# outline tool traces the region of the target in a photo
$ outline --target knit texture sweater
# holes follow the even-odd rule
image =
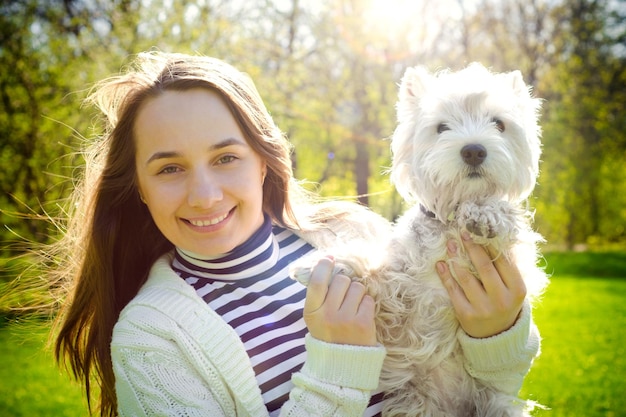
[[[171,268],[174,254],[163,255],[153,266],[147,281],[136,296],[122,311],[113,332],[111,349],[119,416],[241,416],[269,416],[249,358],[239,335]],[[301,369],[292,376],[293,388],[287,401],[281,409],[280,416],[333,416],[340,417],[363,416],[372,391],[376,389],[385,353],[383,346],[369,347],[329,344],[307,335],[305,339],[306,359]],[[539,347],[539,336],[530,318],[530,309],[526,305],[516,324],[506,332],[488,339],[473,339],[466,335],[458,335],[469,363],[465,366],[471,374],[501,387],[503,391],[517,393]],[[301,234],[305,239],[318,248],[337,243],[337,236],[367,233],[361,212],[358,220],[344,229],[344,223],[330,233]],[[375,227],[369,231],[381,230]]]
[[[158,260],[152,269],[149,279],[138,295],[123,312],[115,328],[112,345],[112,355],[116,380],[116,390],[120,416],[264,416],[268,415],[247,354],[239,337],[170,267],[172,259],[169,255]],[[306,336],[307,359],[301,371],[293,376],[294,388],[290,398],[281,411],[281,415],[290,416],[326,415],[331,416],[361,416],[369,399],[369,392],[376,387],[385,352],[383,347],[363,347],[329,344]]]

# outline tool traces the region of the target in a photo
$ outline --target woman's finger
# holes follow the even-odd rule
[[[487,248],[491,257],[494,259],[494,265],[498,272],[504,284],[509,290],[514,291],[522,292],[525,297],[526,291],[526,287],[521,273],[514,259],[510,259],[503,255],[498,253],[492,246],[488,246]]]
[[[345,275],[337,274],[332,279],[330,283],[326,297],[325,303],[327,308],[331,311],[339,311],[344,303],[350,287],[351,285],[351,279]]]
[[[437,272],[444,286],[448,293],[452,303],[456,311],[464,311],[471,307],[471,304],[464,291],[453,276],[448,266],[445,262],[441,261],[436,264]]]
[[[456,279],[453,277],[454,284],[463,292],[465,298],[472,304],[479,304],[484,302],[485,293],[485,289],[481,280],[474,276],[474,275],[468,268],[458,267],[454,270]],[[450,240],[447,245],[448,249],[448,254],[451,259],[456,259],[458,250],[456,241]]]
[[[319,260],[317,264],[312,271],[307,290],[304,308],[304,313],[310,313],[319,309],[324,303],[326,299],[332,277],[334,266],[334,260],[328,257],[326,257]]]
[[[495,265],[492,257],[488,249],[481,245],[475,244],[468,233],[463,233],[462,236],[463,245],[476,271],[484,289],[489,294],[498,294],[507,289],[506,286],[498,270]]]
[[[350,281],[346,290],[344,299],[339,309],[342,312],[351,316],[355,316],[358,312],[361,304],[366,294],[366,289],[364,285],[358,282],[353,282],[347,277]],[[334,278],[336,279],[344,276],[338,275]]]

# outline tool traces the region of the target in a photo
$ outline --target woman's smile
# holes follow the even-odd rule
[[[209,217],[195,218],[181,219],[188,223],[192,226],[200,228],[204,229],[200,231],[210,231],[216,228],[209,228],[209,226],[222,226],[223,222],[228,218],[229,218],[234,209],[221,215],[217,217]]]

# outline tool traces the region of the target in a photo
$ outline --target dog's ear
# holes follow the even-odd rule
[[[401,81],[400,90],[400,100],[409,100],[413,97],[417,98],[421,97],[426,90],[426,85],[428,85],[433,77],[424,66],[418,66],[416,67],[411,67],[407,68]]]
[[[411,116],[418,108],[420,99],[426,91],[426,87],[432,80],[433,76],[424,67],[419,66],[407,68],[401,80],[399,91],[399,98],[397,108],[398,120],[401,122],[411,117]]]
[[[524,82],[522,74],[519,70],[515,70],[506,74],[505,74],[515,94],[520,97],[529,97],[529,90],[528,86]]]

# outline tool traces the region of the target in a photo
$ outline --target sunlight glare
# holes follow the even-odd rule
[[[377,21],[381,28],[393,29],[399,23],[404,23],[417,13],[421,6],[420,1],[410,0],[371,0],[371,3],[368,17],[373,21]]]
[[[364,7],[362,11],[362,26],[360,42],[369,45],[366,49],[371,50],[382,50],[387,58],[391,56],[398,58],[419,50],[427,50],[436,42],[442,31],[455,26],[454,22],[459,21],[462,17],[464,8],[469,11],[474,8],[477,0],[365,0],[361,3]]]

